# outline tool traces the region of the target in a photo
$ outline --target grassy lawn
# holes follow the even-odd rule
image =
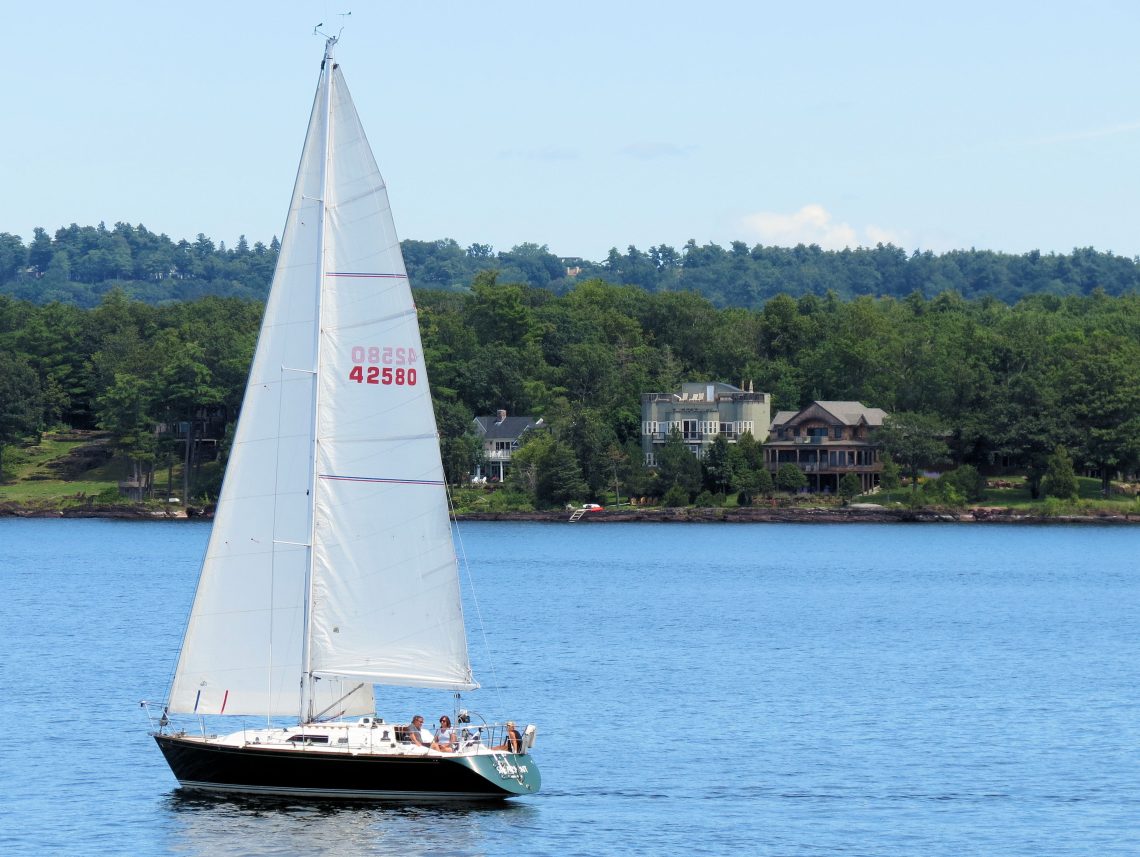
[[[81,454],[84,448],[99,448],[98,438],[70,434],[57,435],[48,433],[35,445],[5,447],[3,451],[3,479],[0,483],[0,502],[39,504],[65,504],[101,495],[107,499],[118,494],[118,482],[125,477],[125,464],[113,458],[107,460],[105,450],[91,458],[92,467],[83,465],[89,459]]]
[[[1019,477],[1011,477],[1004,480],[1010,482],[1010,487],[987,488],[983,499],[966,505],[1000,508],[1030,512],[1073,513],[1084,513],[1101,510],[1117,514],[1140,511],[1140,502],[1135,498],[1113,493],[1107,498],[1102,496],[1100,479],[1079,477],[1079,499],[1075,502],[1050,498],[1032,499],[1025,481]],[[911,487],[903,487],[889,492],[881,492],[856,498],[856,502],[870,502],[882,505],[909,504],[912,493]],[[917,495],[922,498],[921,486]]]

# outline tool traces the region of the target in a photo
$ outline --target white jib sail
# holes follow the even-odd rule
[[[339,68],[330,61],[324,64],[268,302],[199,584],[168,703],[173,712],[298,715],[308,632],[309,669],[316,677],[311,712],[358,714],[372,711],[371,683],[456,689],[473,689],[439,447],[415,310],[384,185]]]

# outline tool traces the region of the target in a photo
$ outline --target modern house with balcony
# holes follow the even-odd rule
[[[716,382],[687,382],[675,393],[648,393],[641,396],[642,427],[641,434],[642,448],[647,466],[655,466],[661,449],[674,428],[679,432],[692,453],[700,458],[719,435],[732,444],[747,430],[760,443],[766,439],[771,416],[769,394],[755,392],[750,385],[747,391],[729,384]]]
[[[509,417],[506,410],[499,410],[496,415],[476,417],[473,422],[475,434],[480,437],[482,443],[483,463],[477,466],[472,481],[493,481],[502,482],[506,475],[513,454],[519,447],[523,437],[527,432],[542,426],[544,421],[540,418],[536,421],[529,417]]]
[[[848,473],[855,473],[859,478],[864,493],[879,485],[882,464],[874,436],[887,414],[882,409],[865,407],[861,402],[841,401],[815,401],[798,412],[780,411],[772,421],[769,438],[765,445],[765,461],[767,467],[774,475],[784,463],[793,463],[800,467],[808,477],[811,489],[819,492],[837,492],[840,479]]]

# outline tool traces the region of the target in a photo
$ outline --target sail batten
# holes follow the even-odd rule
[[[470,670],[443,473],[416,312],[383,181],[337,63],[324,62],[275,271],[209,544],[169,699],[171,712],[290,715],[301,711],[300,687],[305,674],[317,675],[307,709],[367,713],[373,683],[460,690],[477,687]],[[366,693],[326,675],[369,684]]]

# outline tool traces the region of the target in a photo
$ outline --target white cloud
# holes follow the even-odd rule
[[[1140,121],[1133,121],[1118,125],[1091,129],[1081,130],[1043,137],[1028,141],[1029,145],[1047,145],[1105,138],[1134,132],[1140,129]]]
[[[760,212],[745,216],[742,220],[742,227],[761,244],[780,246],[793,246],[799,244],[816,244],[825,249],[838,250],[846,247],[871,246],[881,243],[902,246],[902,239],[898,234],[874,225],[868,225],[859,230],[847,223],[835,221],[830,213],[820,204],[807,204],[797,211],[789,214],[774,212]]]
[[[864,228],[864,232],[867,238],[866,246],[872,246],[881,243],[885,245],[890,244],[900,247],[904,247],[904,238],[898,233],[872,225],[868,225]]]

